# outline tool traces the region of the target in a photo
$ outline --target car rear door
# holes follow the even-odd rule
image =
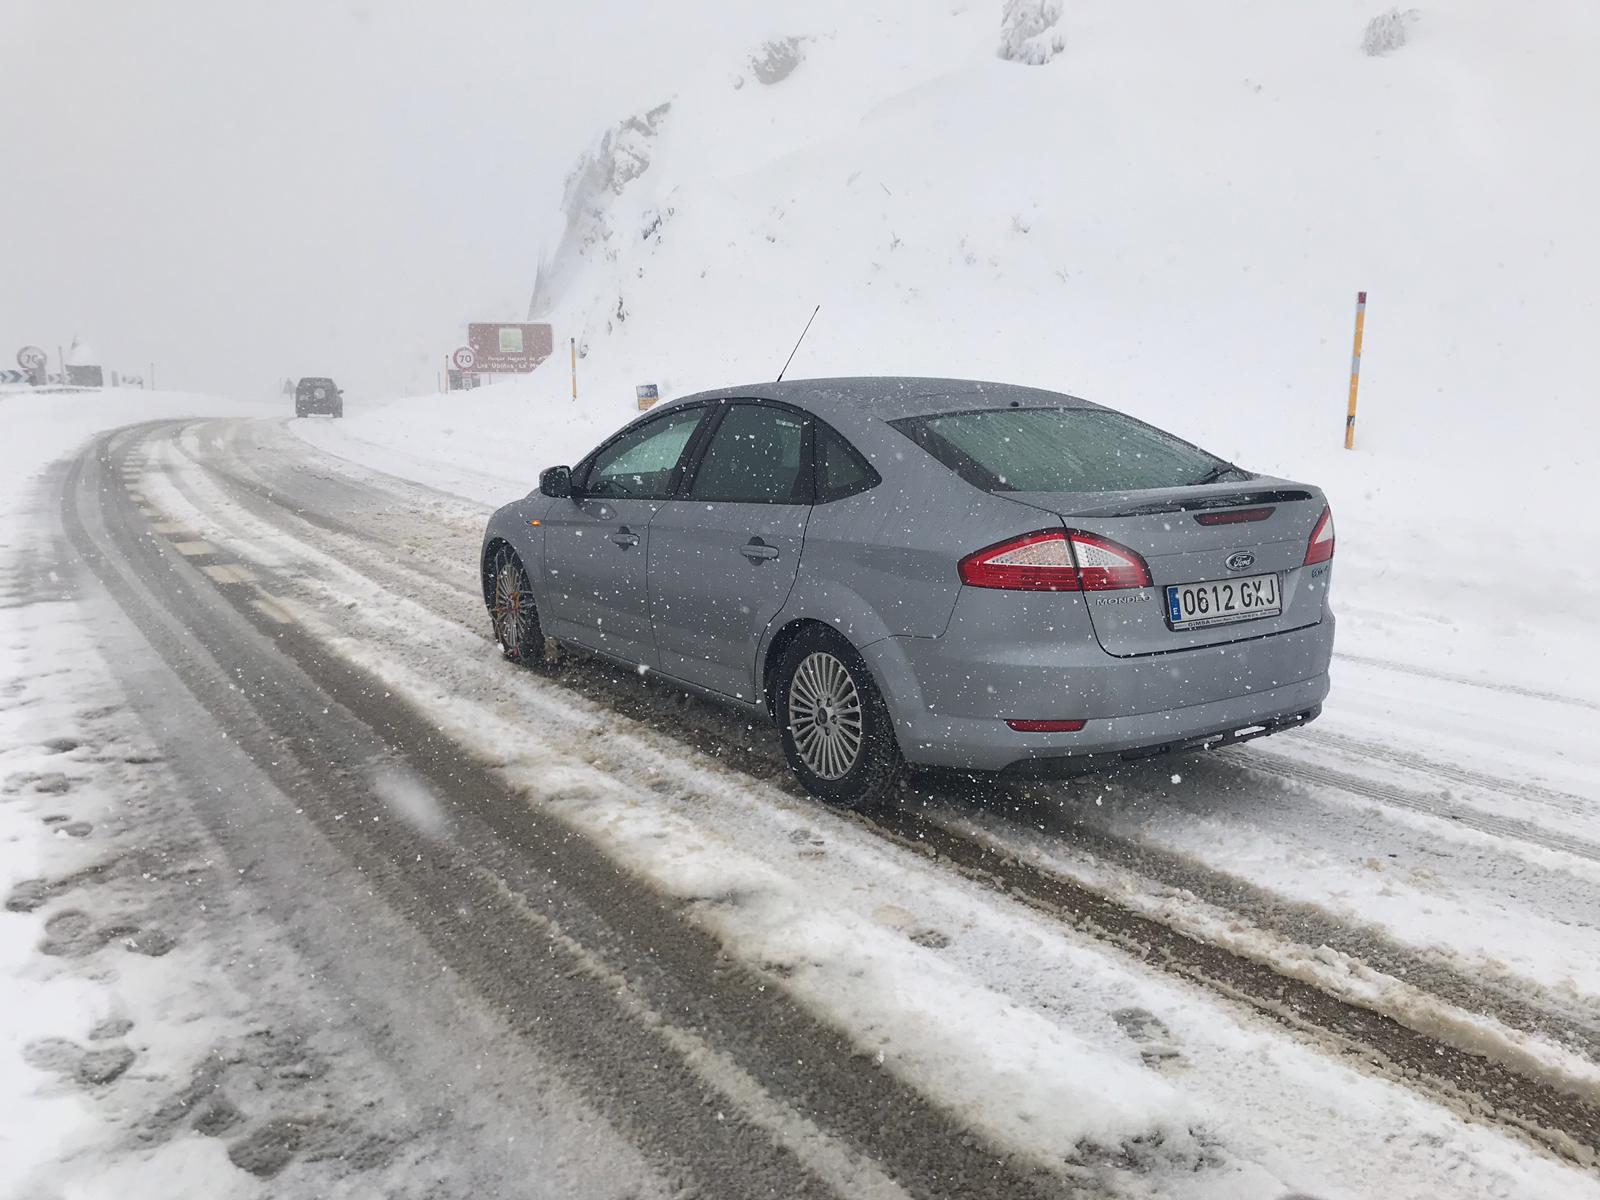
[[[541,616],[549,636],[602,652],[631,663],[656,667],[657,657],[651,630],[647,570],[649,528],[652,518],[672,493],[695,433],[709,410],[703,405],[670,410],[626,430],[594,454],[586,467],[575,474],[575,496],[552,503],[543,518],[545,599]]]
[[[786,603],[797,576],[804,534],[812,503],[812,421],[800,410],[762,402],[733,401],[723,404],[686,473],[682,495],[660,506],[650,525],[649,576],[651,621],[662,672],[724,695],[744,699],[756,698],[755,663],[761,634]]]

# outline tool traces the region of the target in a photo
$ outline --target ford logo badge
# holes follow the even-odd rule
[[[1237,572],[1245,570],[1254,565],[1255,557],[1251,552],[1241,551],[1227,557],[1225,564],[1229,570]]]

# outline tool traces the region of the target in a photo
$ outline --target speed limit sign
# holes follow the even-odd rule
[[[475,356],[473,350],[469,347],[464,346],[459,348],[453,353],[451,361],[456,369],[464,371],[470,370],[475,365]]]
[[[35,346],[25,346],[17,353],[17,361],[19,366],[28,371],[42,370],[47,365],[47,357],[45,351]]]

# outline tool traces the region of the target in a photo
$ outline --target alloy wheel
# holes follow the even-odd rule
[[[846,776],[860,758],[864,741],[864,715],[862,698],[846,665],[836,656],[823,650],[806,655],[795,671],[788,695],[788,721],[796,752],[809,770],[825,780],[837,780]]]
[[[515,557],[508,555],[501,559],[495,574],[493,602],[491,608],[495,634],[503,650],[509,655],[516,656],[521,653],[533,619],[531,596],[527,577]]]

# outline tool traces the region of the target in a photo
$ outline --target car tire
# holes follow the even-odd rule
[[[342,418],[343,414],[341,406],[332,413],[333,418],[337,419]]]
[[[777,670],[774,707],[785,757],[805,789],[822,799],[861,811],[883,804],[904,771],[904,761],[895,739],[891,715],[863,659],[843,636],[818,625],[802,632],[785,650]]]
[[[502,545],[496,551],[489,565],[486,581],[486,601],[495,638],[507,659],[528,665],[537,665],[546,662],[545,639],[527,573],[516,553],[508,546]]]
[[[306,415],[305,411],[301,408],[297,407],[295,413],[296,418],[300,418],[303,419]]]

